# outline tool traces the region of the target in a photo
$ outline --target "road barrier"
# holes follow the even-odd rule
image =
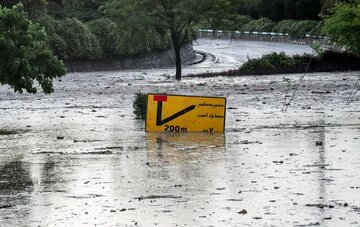
[[[311,44],[316,43],[323,47],[332,49],[336,49],[335,43],[331,42],[329,38],[325,36],[312,36],[308,34],[304,36],[294,36],[288,33],[264,32],[237,31],[227,31],[219,30],[203,29],[199,29],[199,37],[202,38],[230,39],[233,40],[246,40],[263,41],[280,42],[296,44],[307,44],[307,45]]]

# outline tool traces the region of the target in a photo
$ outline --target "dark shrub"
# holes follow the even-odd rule
[[[230,30],[235,31],[244,31],[244,26],[249,23],[253,20],[251,17],[243,15],[238,15],[233,17],[231,21],[232,22],[230,26]]]
[[[297,21],[291,20],[284,20],[279,22],[278,22],[274,28],[274,32],[282,33],[286,34],[287,33],[291,33],[292,30],[293,32],[293,27],[295,26],[296,22]]]
[[[146,119],[147,103],[147,94],[141,93],[136,93],[134,102],[133,103],[133,109],[134,109],[133,113],[135,114],[137,120],[138,119]]]
[[[311,33],[313,29],[317,26],[319,22],[315,21],[307,20],[303,20],[305,21],[300,21],[296,22],[295,26],[294,26],[292,31],[290,31],[290,34],[296,36],[304,36]]]
[[[251,21],[243,27],[243,31],[248,31],[253,32],[251,31],[264,32],[269,32],[273,31],[273,30],[276,25],[276,23],[275,22],[270,20],[266,18],[262,18],[260,19]]]
[[[65,60],[74,59],[96,59],[102,57],[102,52],[98,41],[96,37],[86,25],[82,22],[77,19],[71,18],[63,20],[57,20],[50,16],[45,16],[37,20],[41,25],[45,27],[45,30],[48,35],[48,43],[49,47],[53,50],[56,55]]]
[[[116,47],[114,46],[116,42],[116,37],[114,33],[114,32],[117,28],[117,27],[116,23],[115,23],[109,19],[105,18],[101,18],[103,19],[94,20],[87,23],[86,24],[90,29],[92,33],[96,36],[102,51],[104,57],[110,57],[115,55],[116,53]]]
[[[287,69],[295,65],[296,63],[294,59],[283,52],[279,53],[273,53],[264,55],[263,57],[255,59],[249,59],[249,61],[243,64],[240,69],[241,72],[247,74],[260,74],[275,73],[279,73],[283,72],[283,70]]]
[[[93,59],[100,58],[102,55],[101,49],[98,41],[95,36],[91,31],[84,23],[77,19],[72,18],[68,18],[61,21],[61,25],[57,31],[57,34],[62,37],[66,41],[67,45],[65,56],[69,59]]]

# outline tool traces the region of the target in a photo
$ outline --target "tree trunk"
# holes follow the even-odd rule
[[[176,74],[175,79],[177,80],[181,80],[182,69],[181,60],[180,47],[176,47],[175,49],[174,47],[175,56],[176,72]]]
[[[172,42],[174,50],[175,56],[176,73],[175,78],[177,80],[181,80],[182,69],[181,60],[181,54],[180,52],[181,46],[179,42],[179,40],[175,32],[172,32]]]

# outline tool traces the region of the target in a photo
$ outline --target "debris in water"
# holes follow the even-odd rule
[[[236,213],[241,214],[247,214],[247,210],[244,209],[238,212]]]

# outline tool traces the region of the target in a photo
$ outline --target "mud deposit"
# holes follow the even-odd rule
[[[168,78],[172,70],[147,70],[98,73],[70,74],[55,83],[55,93],[48,95],[17,95],[6,87],[0,87],[0,226],[225,226],[359,226],[360,218],[360,138],[360,94],[356,95],[348,106],[347,101],[360,72],[308,74],[286,112],[282,112],[291,92],[302,75],[251,76],[238,78],[184,78],[180,83]],[[222,134],[164,134],[144,133],[144,121],[135,120],[132,111],[132,102],[136,93],[140,91],[227,97],[226,133]],[[198,71],[200,66],[190,66],[184,72]]]

